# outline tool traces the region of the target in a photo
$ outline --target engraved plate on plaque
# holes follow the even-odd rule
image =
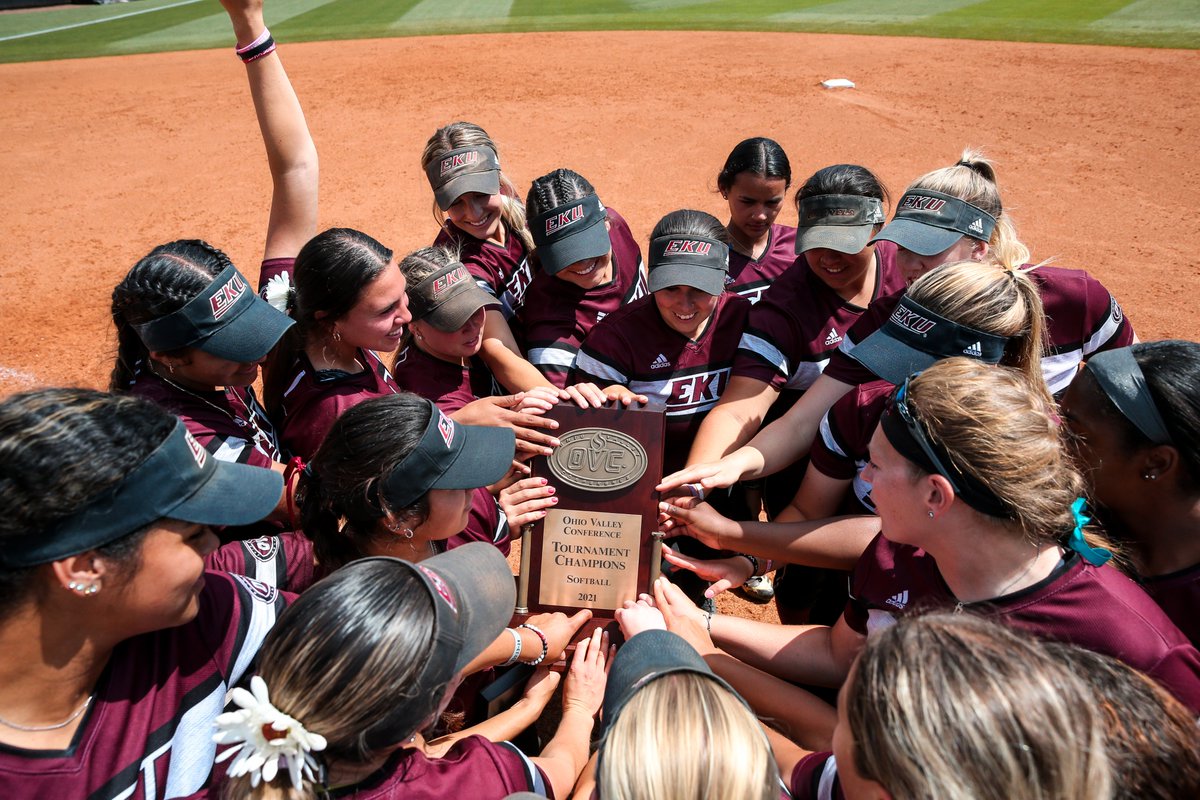
[[[609,512],[550,509],[544,519],[541,560],[540,602],[547,605],[616,610],[625,599],[636,599],[642,528],[642,515]]]
[[[555,477],[574,488],[592,492],[605,492],[616,491],[636,483],[646,473],[648,462],[646,450],[636,439],[619,431],[595,427],[584,427],[570,431],[560,437],[560,444],[548,459],[548,467]]]

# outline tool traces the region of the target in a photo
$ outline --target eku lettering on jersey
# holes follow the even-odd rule
[[[502,299],[506,307],[514,312],[523,305],[526,293],[533,278],[532,271],[528,258],[523,258],[515,271],[509,276],[505,285],[504,295]]]
[[[717,370],[673,378],[669,382],[668,414],[694,413],[712,408],[720,398],[729,381],[730,367]]]
[[[219,320],[236,302],[245,292],[248,287],[240,274],[236,274],[216,291],[209,299],[214,320]]]

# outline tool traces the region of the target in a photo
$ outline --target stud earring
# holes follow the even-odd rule
[[[335,328],[333,331],[332,337],[335,342],[340,342],[342,338],[339,331]]]
[[[1142,477],[1146,480],[1154,481],[1157,477],[1157,475],[1153,473],[1145,473]]]
[[[68,589],[72,591],[80,591],[84,589],[84,584],[74,581],[68,582]]]
[[[83,594],[89,596],[97,594],[99,590],[99,586],[94,583],[89,585],[83,590]]]
[[[928,512],[928,516],[930,519],[934,519],[935,515],[933,511],[931,510],[929,511]]]

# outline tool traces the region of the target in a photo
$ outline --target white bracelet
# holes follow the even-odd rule
[[[510,666],[517,663],[522,652],[522,641],[519,633],[516,629],[510,628],[504,629],[513,636],[515,644],[513,652],[509,659],[499,666],[505,667]]]

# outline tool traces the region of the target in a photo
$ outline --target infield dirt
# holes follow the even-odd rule
[[[641,242],[662,213],[684,206],[726,215],[713,180],[730,148],[742,138],[762,134],[779,140],[790,156],[796,184],[821,166],[843,162],[867,164],[886,181],[896,199],[913,177],[954,162],[964,145],[981,146],[996,160],[1007,207],[1036,257],[1091,271],[1118,297],[1142,338],[1200,338],[1200,270],[1193,260],[1200,247],[1194,200],[1200,176],[1195,157],[1200,138],[1200,52],[800,34],[646,33],[481,35],[281,45],[281,53],[306,111],[321,157],[321,227],[350,226],[367,231],[401,253],[429,243],[436,232],[418,154],[433,129],[458,118],[478,122],[497,140],[506,172],[524,192],[532,178],[559,166],[571,167],[592,180],[604,202],[620,210]],[[40,385],[105,385],[115,346],[107,309],[111,287],[153,245],[176,238],[202,237],[227,250],[246,273],[256,276],[271,186],[242,68],[230,51],[203,51],[0,66],[0,160],[5,182],[0,198],[0,395]],[[856,90],[824,90],[821,79],[850,77]],[[779,221],[796,223],[790,202]]]

